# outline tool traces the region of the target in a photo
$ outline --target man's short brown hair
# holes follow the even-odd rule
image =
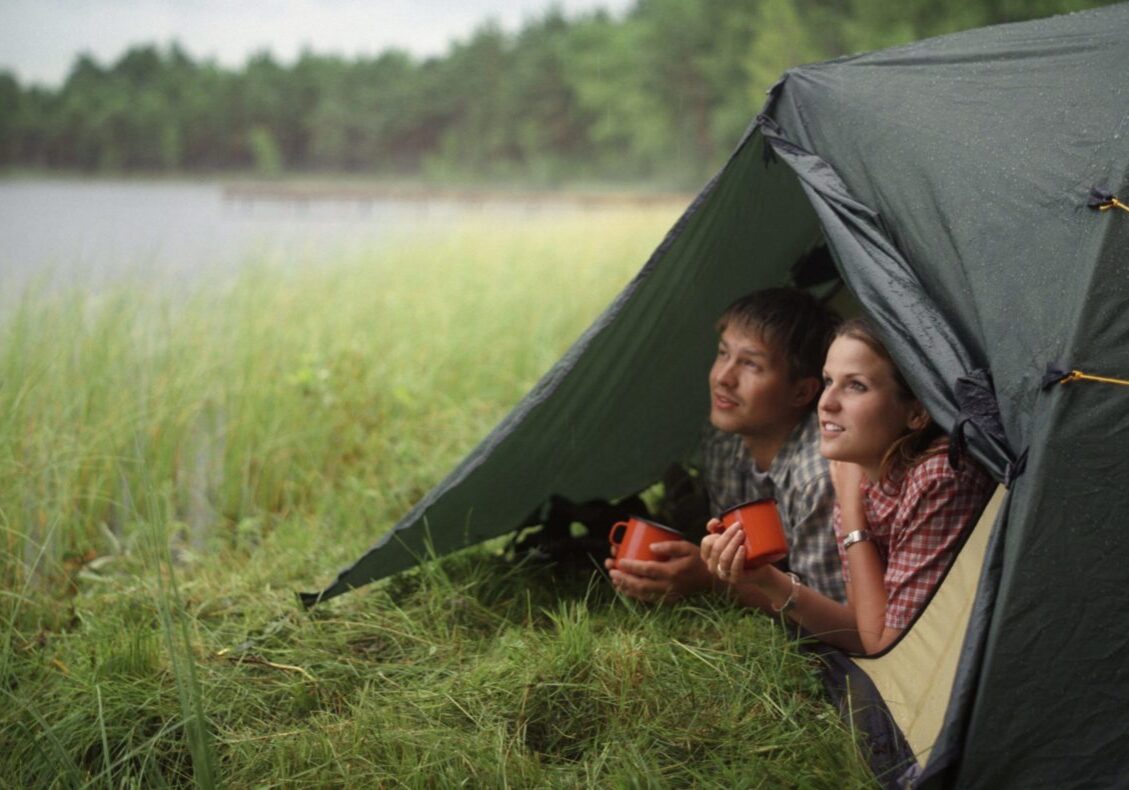
[[[822,379],[822,371],[827,349],[840,320],[837,314],[808,293],[794,288],[771,288],[755,291],[740,298],[728,306],[718,320],[716,327],[719,334],[731,327],[743,332],[757,335],[766,343],[775,347],[785,356],[792,379],[811,377]]]

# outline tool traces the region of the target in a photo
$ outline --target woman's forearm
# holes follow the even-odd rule
[[[793,581],[793,577],[775,568],[768,568],[759,581],[758,586],[770,605],[771,610],[778,612],[783,610],[786,616],[817,638],[833,646],[859,653],[864,648],[856,628],[855,616],[850,606],[839,603],[804,585]]]
[[[848,599],[854,612],[856,629],[864,652],[869,653],[877,652],[888,643],[885,632],[885,622],[887,598],[884,581],[884,567],[876,546],[870,540],[863,540],[854,543],[846,549],[845,555],[849,569],[850,583],[848,589]],[[866,530],[868,526],[861,500],[841,503],[842,534],[847,535],[856,531]]]
[[[876,547],[869,541],[861,541],[849,547],[846,552],[851,580],[849,599],[854,611],[857,631],[865,652],[870,653],[876,652],[885,646],[884,635],[887,598],[884,582],[884,570]]]

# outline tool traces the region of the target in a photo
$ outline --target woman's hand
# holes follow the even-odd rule
[[[862,498],[860,488],[864,478],[862,467],[854,463],[831,460],[829,464],[829,476],[841,508],[854,510],[861,506]]]
[[[738,522],[721,532],[722,523],[716,518],[710,520],[707,525],[708,534],[703,538],[700,548],[702,558],[711,575],[730,583],[739,578],[744,566],[744,534]]]
[[[732,586],[750,586],[762,581],[761,568],[746,568],[745,563],[746,553],[745,534],[739,521],[720,532],[714,532],[722,527],[722,523],[717,519],[711,519],[707,525],[708,534],[703,538],[700,549],[702,558],[711,575]]]

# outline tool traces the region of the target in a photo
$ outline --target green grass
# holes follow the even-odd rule
[[[0,619],[0,785],[46,787],[254,786],[259,787],[614,786],[867,786],[870,781],[853,735],[822,697],[813,665],[774,623],[707,598],[655,609],[616,598],[592,570],[513,563],[492,546],[468,550],[302,613],[292,592],[317,587],[363,551],[509,410],[634,273],[674,218],[674,206],[497,218],[395,241],[373,253],[303,268],[253,264],[231,279],[177,294],[129,282],[95,294],[32,292],[0,319]]]

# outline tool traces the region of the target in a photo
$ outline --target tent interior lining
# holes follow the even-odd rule
[[[990,532],[997,518],[1006,492],[1001,485],[993,495],[929,603],[898,641],[880,656],[851,658],[873,682],[921,766],[926,764],[943,724],[977,588]]]

